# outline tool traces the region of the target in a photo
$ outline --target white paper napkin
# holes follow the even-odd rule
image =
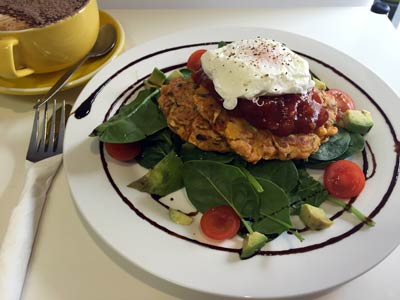
[[[18,204],[14,209],[10,218],[8,227],[0,248],[0,300],[19,300],[20,298],[30,257],[38,225],[47,194],[49,188],[62,160],[62,155],[58,155],[33,164],[28,161],[29,167],[27,172],[25,184]]]

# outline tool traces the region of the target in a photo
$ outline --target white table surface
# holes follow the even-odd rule
[[[201,295],[192,293],[156,279],[142,271],[133,269],[127,270],[123,267],[123,263],[107,252],[97,243],[82,223],[75,209],[67,184],[65,173],[61,168],[49,193],[39,229],[24,289],[22,300],[50,300],[155,299],[171,300],[176,299],[202,299]],[[260,26],[290,31],[314,38],[339,49],[366,65],[385,81],[400,95],[400,35],[385,16],[370,13],[367,8],[318,8],[235,10],[107,10],[122,23],[126,33],[126,48],[130,48],[153,38],[182,29],[206,25],[233,25]],[[11,211],[16,202],[23,183],[24,163],[33,117],[32,105],[35,101],[36,96],[22,96],[0,95],[0,241],[4,234]],[[312,298],[321,300],[380,299],[400,299],[400,285],[397,280],[400,276],[400,248],[398,248],[377,267],[351,282],[327,293]],[[62,93],[65,99],[72,103],[82,88],[76,88]]]

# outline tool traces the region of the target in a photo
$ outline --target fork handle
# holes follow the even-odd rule
[[[1,246],[0,253],[0,299],[5,300],[19,300],[20,298],[31,253],[41,213],[47,194],[49,188],[62,160],[62,155],[58,155],[30,165],[27,172],[25,184],[21,194],[19,202],[12,212],[8,227]]]

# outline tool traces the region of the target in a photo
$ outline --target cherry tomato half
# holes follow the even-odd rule
[[[324,175],[324,185],[328,192],[335,197],[345,199],[354,197],[360,194],[363,189],[365,185],[365,176],[363,172],[359,166],[355,163],[351,161],[347,160],[339,160],[332,163],[326,168]]]
[[[338,112],[337,116],[337,120],[339,120],[345,111],[355,108],[355,104],[353,100],[349,95],[342,91],[338,89],[329,89],[326,93],[331,95],[335,97],[337,104]]]
[[[106,150],[109,155],[115,159],[121,161],[128,161],[133,159],[138,156],[141,151],[141,143],[139,142],[134,142],[132,143],[104,143],[105,147]]]
[[[196,71],[200,69],[201,67],[201,59],[200,61],[201,56],[208,50],[202,49],[200,49],[193,52],[188,59],[187,64],[187,68],[193,71]]]
[[[229,239],[235,236],[239,229],[240,225],[240,220],[238,216],[235,212],[230,206],[222,205],[207,210],[203,215],[200,222],[201,229],[206,236],[212,239],[218,240],[222,240]]]

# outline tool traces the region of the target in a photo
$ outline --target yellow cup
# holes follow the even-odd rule
[[[87,4],[80,10],[73,15],[51,24],[41,27],[10,31],[4,31],[0,30],[0,76],[5,78],[12,79],[27,76],[33,73],[46,73],[60,70],[68,67],[72,65],[84,56],[91,49],[95,42],[99,31],[99,12],[96,0],[89,0]]]

